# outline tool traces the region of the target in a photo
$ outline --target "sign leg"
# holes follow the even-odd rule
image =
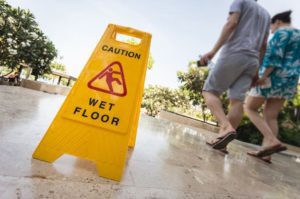
[[[108,163],[98,162],[97,164],[98,174],[99,176],[110,179],[117,181],[119,181],[121,180],[124,167],[124,164],[123,166],[119,165],[113,165]]]
[[[37,148],[33,155],[33,158],[43,161],[45,161],[51,163],[58,159],[59,157],[63,155],[63,152],[54,150],[52,150],[48,147],[43,147],[41,146]]]

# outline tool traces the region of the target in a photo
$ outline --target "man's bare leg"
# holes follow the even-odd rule
[[[222,104],[218,96],[217,96],[213,93],[207,91],[203,91],[202,93],[206,104],[214,116],[215,116],[219,123],[220,124],[219,137],[226,135],[228,132],[235,131],[234,127],[231,124],[229,120],[226,116],[222,107]]]
[[[235,99],[231,99],[230,102],[230,108],[228,113],[227,116],[228,119],[234,129],[237,129],[242,119],[243,115],[243,101]]]

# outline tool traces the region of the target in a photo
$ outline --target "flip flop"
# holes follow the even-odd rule
[[[206,141],[206,144],[212,147],[216,142],[212,142]],[[222,137],[218,137],[214,139],[219,140],[223,139],[223,137]]]
[[[268,159],[262,158],[260,159],[269,164],[273,164],[272,163],[271,159]]]
[[[270,164],[273,162],[269,159],[266,159],[262,157],[257,156],[257,154],[249,152],[247,152],[247,155],[254,157],[265,162],[266,163]]]
[[[219,149],[219,151],[225,154],[229,154],[229,153],[226,147],[222,149]]]
[[[224,154],[229,154],[229,153],[226,147],[218,150]],[[207,145],[212,146],[213,146],[214,143],[206,142]],[[215,138],[218,139],[223,139],[221,138]]]
[[[221,137],[216,137],[217,141],[213,142],[214,143],[209,142],[205,142],[209,145],[213,147],[212,148],[220,150],[226,148],[226,147],[228,144],[230,142],[235,139],[237,135],[236,136],[236,132],[232,131],[230,132],[229,132],[225,135]]]
[[[262,157],[271,155],[275,153],[279,153],[279,152],[287,150],[287,147],[282,145],[275,145],[277,146],[268,147],[262,150],[258,151],[256,155],[259,157]]]

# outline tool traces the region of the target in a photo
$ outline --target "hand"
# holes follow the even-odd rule
[[[257,86],[257,82],[259,78],[258,74],[257,74],[252,78],[251,87],[253,87]]]
[[[212,50],[212,51],[209,52],[203,55],[200,60],[201,65],[207,65],[209,60],[210,60],[215,56],[216,52]]]
[[[267,77],[262,77],[258,79],[255,84],[259,86],[267,84],[266,83],[266,81]]]

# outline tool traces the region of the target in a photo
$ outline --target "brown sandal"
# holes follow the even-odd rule
[[[261,157],[257,156],[257,152],[247,152],[247,155],[254,157],[267,163],[270,164],[272,163],[271,159],[268,158],[268,159],[264,157]]]
[[[213,147],[212,148],[220,150],[226,148],[226,147],[231,141],[235,139],[237,135],[236,132],[232,131],[230,132],[225,135],[221,137],[217,137],[215,142],[205,142],[209,145]]]
[[[287,150],[287,147],[280,144],[281,145],[270,146],[272,147],[267,147],[259,151],[258,151],[256,155],[259,157],[263,157],[271,155],[275,153],[279,153],[279,152]]]

